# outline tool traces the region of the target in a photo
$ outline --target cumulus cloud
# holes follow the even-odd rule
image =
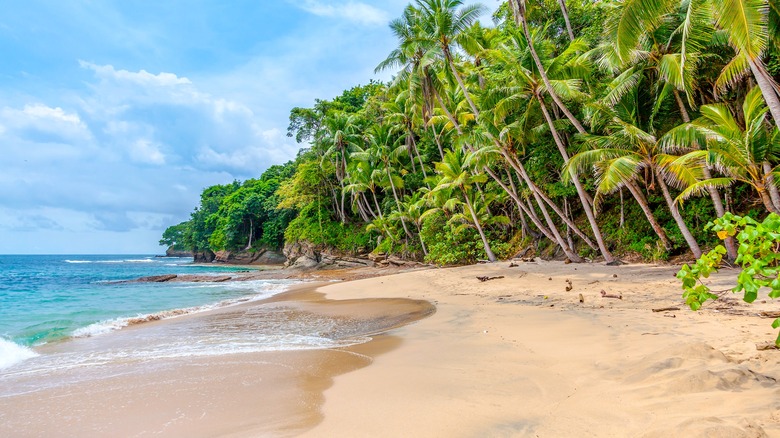
[[[353,22],[365,25],[381,25],[386,24],[389,20],[388,14],[384,11],[368,4],[356,1],[338,2],[329,2],[318,0],[306,0],[301,3],[297,3],[297,6],[310,13],[318,16],[342,19]]]
[[[74,112],[67,112],[59,107],[53,107],[38,103],[31,103],[19,108],[3,107],[0,111],[0,126],[8,126],[0,131],[0,135],[10,135],[14,134],[21,137],[35,138],[40,142],[55,142],[86,141],[90,139],[92,135],[88,127],[82,121],[78,114]]]
[[[156,75],[148,72],[143,69],[137,72],[133,72],[121,69],[117,70],[111,65],[99,65],[81,60],[79,60],[79,65],[83,68],[93,70],[99,78],[103,79],[137,83],[138,84],[144,86],[166,87],[191,84],[191,81],[185,77],[179,77],[172,73],[162,72]]]

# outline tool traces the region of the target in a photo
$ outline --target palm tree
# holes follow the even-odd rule
[[[390,187],[396,206],[397,210],[401,210],[399,191],[403,186],[403,180],[396,172],[397,157],[400,138],[396,133],[394,128],[384,124],[372,125],[367,133],[368,147],[367,153],[374,156],[383,172],[385,177],[380,181]],[[403,218],[401,218],[402,225],[407,237],[412,237]]]
[[[469,94],[462,78],[454,61],[453,48],[459,38],[479,17],[487,9],[481,4],[468,5],[458,9],[464,2],[460,0],[415,0],[420,14],[419,24],[422,31],[421,35],[432,44],[438,45],[446,67],[456,80],[473,113],[478,117],[479,111]]]
[[[419,163],[424,178],[428,177],[422,157],[417,146],[416,135],[416,129],[418,125],[418,120],[415,116],[415,106],[412,95],[409,90],[402,90],[396,97],[396,98],[385,103],[384,107],[387,112],[385,115],[385,122],[397,125],[399,131],[403,133],[405,145],[410,156],[412,167],[412,171],[416,171],[415,157]]]
[[[327,158],[331,159],[335,166],[336,176],[341,188],[341,199],[337,209],[342,222],[346,222],[345,205],[345,198],[346,194],[344,182],[347,175],[347,164],[348,156],[357,149],[359,149],[361,138],[356,128],[356,117],[342,112],[335,112],[325,117],[323,124],[323,128],[317,141],[323,144],[327,148],[323,155],[323,160]]]
[[[672,177],[669,168],[675,164],[674,158],[660,152],[656,138],[651,134],[644,131],[633,123],[623,120],[617,113],[613,113],[613,118],[607,129],[607,135],[587,135],[582,137],[593,149],[581,152],[572,157],[566,168],[574,167],[581,171],[591,168],[595,169],[597,184],[597,196],[594,203],[597,207],[601,197],[614,192],[623,187],[627,187],[635,197],[667,250],[671,250],[671,243],[655,218],[635,182],[644,170],[648,170],[652,180],[652,185],[658,184],[669,209],[676,223],[694,256],[698,258],[702,253],[681,215],[671,196],[666,180],[678,181]],[[685,166],[675,166],[679,169]]]
[[[488,178],[483,174],[472,174],[469,168],[468,162],[471,158],[471,154],[464,154],[459,150],[447,152],[443,161],[435,164],[435,170],[441,177],[436,186],[432,191],[436,192],[453,189],[457,191],[462,198],[462,200],[466,214],[477,230],[483,243],[485,252],[489,261],[492,262],[498,261],[490,246],[480,221],[476,204],[473,187],[477,183],[484,183]]]
[[[521,121],[529,122],[527,115],[537,113],[537,109],[541,112],[564,162],[568,164],[569,156],[564,141],[547,107],[543,94],[554,92],[567,96],[574,97],[579,94],[579,80],[568,78],[547,80],[554,89],[547,89],[545,85],[533,71],[533,66],[529,69],[524,66],[524,56],[530,40],[525,40],[516,33],[510,33],[510,41],[491,52],[491,57],[497,65],[503,67],[502,71],[510,86],[497,91],[503,95],[496,103],[493,113],[497,122],[505,122],[508,115],[512,112],[522,112]],[[575,55],[587,48],[583,41],[575,40],[558,56],[552,59],[547,68],[549,76],[563,76],[562,71],[582,71],[586,68],[580,64],[581,58]],[[607,248],[595,217],[589,197],[576,174],[570,177],[574,184],[599,248],[607,263],[613,262],[614,258]],[[519,104],[526,103],[534,106],[528,106],[523,110]]]
[[[735,50],[735,56],[725,67],[716,82],[716,86],[721,89],[738,82],[748,71],[752,74],[760,88],[776,126],[780,127],[780,94],[774,81],[761,60],[767,48],[777,37],[776,29],[770,25],[769,15],[770,5],[775,14],[778,8],[774,0],[687,0],[683,2],[671,0],[629,0],[617,5],[618,17],[610,28],[618,58],[625,62],[629,62],[640,40],[667,19],[669,14],[679,9],[684,11],[685,17],[680,29],[683,37],[683,47],[680,68],[681,73],[685,69],[686,47],[696,47],[695,40],[687,37],[715,25],[726,33],[730,46]]]
[[[555,103],[561,110],[580,134],[586,134],[587,132],[578,119],[574,116],[555,91],[547,75],[540,58],[535,49],[528,24],[526,14],[526,0],[509,0],[513,13],[517,25],[521,27],[528,43],[528,48],[540,75],[550,96]]]
[[[684,125],[670,131],[662,140],[665,148],[675,148],[698,149],[698,145],[704,145],[706,150],[695,150],[687,154],[690,159],[698,159],[723,172],[724,177],[710,178],[690,184],[679,196],[680,200],[701,193],[709,187],[726,187],[738,181],[752,186],[762,203],[768,211],[780,214],[780,206],[774,202],[769,194],[769,188],[772,176],[778,176],[778,166],[766,168],[764,164],[771,161],[776,162],[780,156],[780,132],[779,128],[768,129],[766,120],[767,108],[762,98],[762,93],[759,87],[754,87],[748,93],[742,106],[741,122],[734,116],[727,105],[721,103],[701,106],[701,117],[690,124]]]
[[[425,217],[426,207],[427,200],[423,196],[422,191],[416,191],[410,196],[406,195],[401,203],[401,210],[395,211],[393,215],[400,219],[404,219],[414,224],[417,229],[418,236],[424,255],[428,255],[427,247],[422,236],[422,224]]]

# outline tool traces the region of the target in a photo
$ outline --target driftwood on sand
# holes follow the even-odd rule
[[[488,276],[478,276],[476,277],[479,281],[484,282],[491,280],[500,279],[505,277],[503,276],[492,276],[494,277]]]

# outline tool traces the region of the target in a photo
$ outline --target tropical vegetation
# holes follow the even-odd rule
[[[612,262],[631,256],[654,260],[700,256],[718,241],[703,228],[707,222],[732,214],[761,218],[780,211],[780,171],[780,41],[778,0],[550,0],[505,2],[489,17],[484,6],[456,0],[415,0],[390,24],[397,46],[378,63],[377,72],[391,72],[392,81],[356,86],[329,100],[316,100],[311,108],[292,108],[287,134],[304,146],[294,161],[273,167],[257,179],[209,187],[189,220],[167,229],[160,243],[197,252],[273,248],[300,241],[346,253],[363,254],[373,251],[441,264],[499,260],[529,248],[544,256]],[[732,234],[723,242],[726,259],[737,259],[737,244]]]

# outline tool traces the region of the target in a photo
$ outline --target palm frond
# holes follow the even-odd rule
[[[719,188],[727,188],[733,184],[734,180],[733,178],[722,177],[720,178],[713,178],[698,182],[689,186],[685,189],[675,198],[675,202],[682,205],[683,201],[693,196],[700,196],[706,193],[710,187]]]
[[[706,165],[707,151],[694,151],[684,155],[679,156],[664,154],[659,154],[654,157],[657,169],[661,175],[669,184],[678,189],[684,189],[704,179],[704,169]]]
[[[740,52],[725,66],[716,80],[714,87],[714,92],[716,96],[741,80],[746,75],[749,73],[748,57],[744,52]]]

